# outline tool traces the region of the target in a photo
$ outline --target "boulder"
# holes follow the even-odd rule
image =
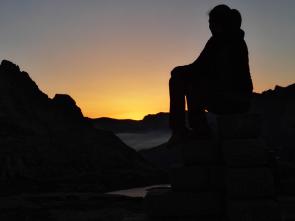
[[[271,170],[268,168],[228,168],[226,172],[226,178],[225,176],[226,184],[226,188],[227,194],[229,198],[233,198],[242,199],[240,198],[249,199],[254,199],[274,197],[275,193],[275,189],[274,180]]]
[[[217,119],[218,125],[219,136],[224,139],[235,138],[233,139],[240,138],[255,138],[260,136],[261,126],[261,116],[258,114],[235,114],[231,115],[219,115]]]
[[[182,148],[183,156],[183,163],[186,165],[215,165],[220,163],[220,156],[221,156],[219,147],[217,141],[213,140],[189,140],[184,144]]]
[[[280,221],[281,219],[280,209],[278,204],[276,201],[272,200],[250,200],[246,201],[242,200],[239,201],[235,200],[230,200],[228,203],[227,215],[229,221]]]
[[[260,139],[232,139],[230,140],[224,140],[222,143],[222,147],[223,157],[226,164],[230,167],[244,167],[263,166],[267,165],[268,161],[267,158],[266,146],[264,142]]]

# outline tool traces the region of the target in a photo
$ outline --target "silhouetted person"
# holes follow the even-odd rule
[[[188,65],[175,67],[172,71],[169,83],[170,97],[170,127],[172,130],[172,136],[168,142],[168,146],[185,138],[190,134],[195,137],[210,137],[211,133],[205,114],[205,110],[215,113],[220,114],[241,113],[246,112],[249,108],[253,87],[249,69],[248,52],[247,46],[244,40],[244,31],[240,29],[242,19],[238,10],[232,9],[225,5],[218,5],[209,12],[209,25],[212,35],[205,47],[199,56],[193,63]],[[190,133],[185,123],[185,97],[187,102],[189,126],[192,129]]]

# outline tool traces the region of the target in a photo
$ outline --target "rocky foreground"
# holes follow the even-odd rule
[[[143,198],[139,197],[131,197],[116,195],[85,193],[53,193],[49,194],[21,194],[16,196],[0,197],[0,220],[3,221],[28,220],[33,221],[83,221],[87,220],[96,221],[147,221],[148,219],[145,210],[145,204]],[[295,220],[295,196],[290,196],[282,195],[278,197],[278,202],[281,206],[282,221],[290,221]]]
[[[85,193],[58,193],[52,194],[23,194],[12,197],[0,197],[0,220],[3,221],[28,220],[33,221],[63,221],[67,220],[72,221],[96,220],[103,221],[117,221],[126,220],[135,217],[138,219],[144,217],[144,212],[143,199],[139,197],[135,198],[117,195]]]

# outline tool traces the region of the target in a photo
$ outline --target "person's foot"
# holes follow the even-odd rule
[[[183,143],[188,137],[189,133],[188,129],[183,129],[185,130],[177,131],[173,132],[171,136],[166,145],[166,147],[170,149],[174,147]]]

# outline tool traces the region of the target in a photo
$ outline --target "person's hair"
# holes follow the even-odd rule
[[[232,29],[230,30],[238,29],[241,27],[242,19],[240,12],[236,9],[231,9],[229,6],[222,4],[214,7],[209,13],[209,17],[212,23],[223,25],[222,26],[226,29]]]
[[[218,5],[213,8],[209,13],[209,17],[212,22],[220,24],[224,27],[230,27],[231,19],[231,9],[227,5],[221,4],[223,5]]]
[[[240,13],[237,9],[231,9],[231,15],[232,19],[231,20],[232,28],[237,29],[239,29],[241,27],[242,21],[242,17]]]

